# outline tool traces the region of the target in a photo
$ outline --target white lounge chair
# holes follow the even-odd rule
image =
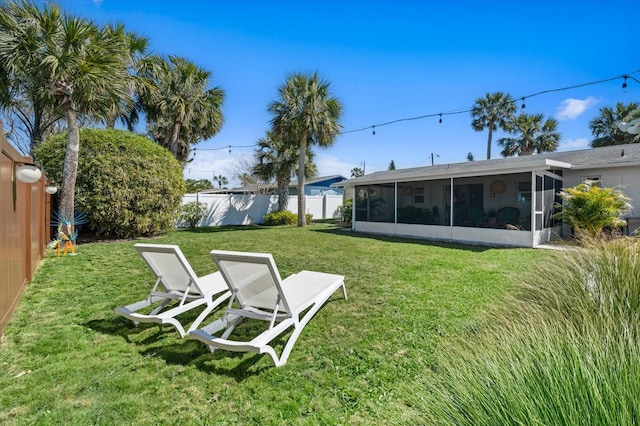
[[[207,306],[191,325],[187,332],[198,328],[201,323],[211,312],[231,295],[225,282],[219,271],[199,278],[191,267],[178,246],[174,245],[146,244],[135,244],[135,248],[146,262],[157,278],[147,299],[122,307],[116,308],[114,312],[133,321],[136,325],[143,322],[150,323],[169,324],[174,326],[183,338],[186,334],[185,329],[176,316],[203,305]],[[138,312],[157,304],[152,311],[146,314]],[[160,283],[164,290],[158,288]],[[217,295],[216,300],[212,298]]]
[[[280,366],[285,364],[296,341],[305,326],[335,291],[341,288],[345,299],[347,295],[343,276],[318,272],[302,271],[282,280],[271,254],[222,251],[213,250],[211,254],[232,293],[226,312],[223,317],[200,329],[190,332],[188,337],[204,342],[212,352],[217,348],[237,352],[252,352],[260,354],[266,353],[270,355],[275,365]],[[244,317],[268,321],[268,329],[249,341],[234,341],[228,339],[234,329]],[[279,358],[270,342],[291,327],[295,329],[286,342],[283,350]],[[215,333],[224,329],[220,337],[216,337]]]

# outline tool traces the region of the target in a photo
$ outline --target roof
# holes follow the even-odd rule
[[[620,145],[571,151],[547,153],[505,158],[457,163],[377,172],[344,181],[345,186],[350,186],[374,183],[412,181],[422,179],[434,179],[517,173],[535,170],[566,169],[587,169],[599,167],[615,167],[640,165],[640,144]]]

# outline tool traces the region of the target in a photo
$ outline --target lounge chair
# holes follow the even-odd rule
[[[178,246],[174,245],[144,244],[135,244],[135,248],[146,262],[157,278],[155,283],[148,297],[141,301],[122,307],[116,308],[114,312],[133,321],[136,325],[140,323],[149,323],[170,324],[177,329],[181,337],[185,336],[187,332],[198,328],[201,323],[213,310],[232,295],[219,271],[199,278],[194,272]],[[176,316],[203,305],[207,305],[186,332],[183,326]],[[158,305],[145,315],[139,311],[147,310],[153,305]],[[158,288],[160,283],[164,290]],[[217,295],[216,300],[212,298]]]
[[[276,366],[281,366],[285,364],[296,341],[305,326],[335,291],[341,287],[345,300],[347,296],[343,276],[318,272],[302,271],[282,280],[271,254],[218,251],[213,250],[210,254],[217,265],[232,293],[226,312],[223,317],[201,329],[189,332],[189,338],[199,340],[208,345],[212,353],[216,349],[238,352],[268,353]],[[234,341],[228,339],[233,330],[244,318],[251,318],[270,322],[268,328],[250,341]],[[280,357],[269,343],[292,326],[294,330],[286,342]],[[214,334],[223,330],[219,338]]]

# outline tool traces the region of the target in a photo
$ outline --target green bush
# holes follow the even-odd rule
[[[297,224],[298,219],[298,215],[293,213],[289,211],[277,211],[269,213],[264,216],[264,224],[268,226],[273,226],[292,225]],[[311,223],[312,219],[312,214],[306,214],[307,223]]]
[[[353,204],[353,199],[348,199],[344,201],[343,205],[338,208],[338,212],[340,215],[341,221],[349,223],[352,222]]]
[[[207,213],[208,209],[208,204],[201,202],[195,201],[193,202],[188,202],[182,206],[179,218],[182,223],[186,224],[189,228],[194,228],[200,223]]]
[[[573,227],[575,236],[579,238],[585,236],[589,238],[598,238],[605,228],[622,228],[626,222],[620,216],[630,208],[629,199],[620,191],[613,188],[602,188],[584,183],[572,188],[565,188],[560,194],[564,201],[564,205],[559,213],[556,213],[555,217],[561,219]]]
[[[181,166],[167,150],[145,137],[127,131],[111,130],[83,129],[80,133],[80,146],[75,198],[76,210],[84,212],[89,220],[89,226],[98,236],[124,238],[158,234],[174,226],[184,192],[184,183]],[[42,142],[34,151],[34,156],[55,182],[61,183],[67,136],[65,131]]]

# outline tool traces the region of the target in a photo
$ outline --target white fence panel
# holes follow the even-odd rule
[[[206,203],[208,207],[207,214],[198,226],[247,225],[253,223],[264,223],[263,216],[278,209],[277,195],[251,195],[229,194],[186,194],[183,198],[183,204],[196,201]],[[338,217],[337,209],[342,203],[342,195],[326,195],[324,196],[306,196],[306,212],[312,214],[313,219],[324,219]],[[290,196],[288,202],[288,210],[297,214],[297,196]]]

